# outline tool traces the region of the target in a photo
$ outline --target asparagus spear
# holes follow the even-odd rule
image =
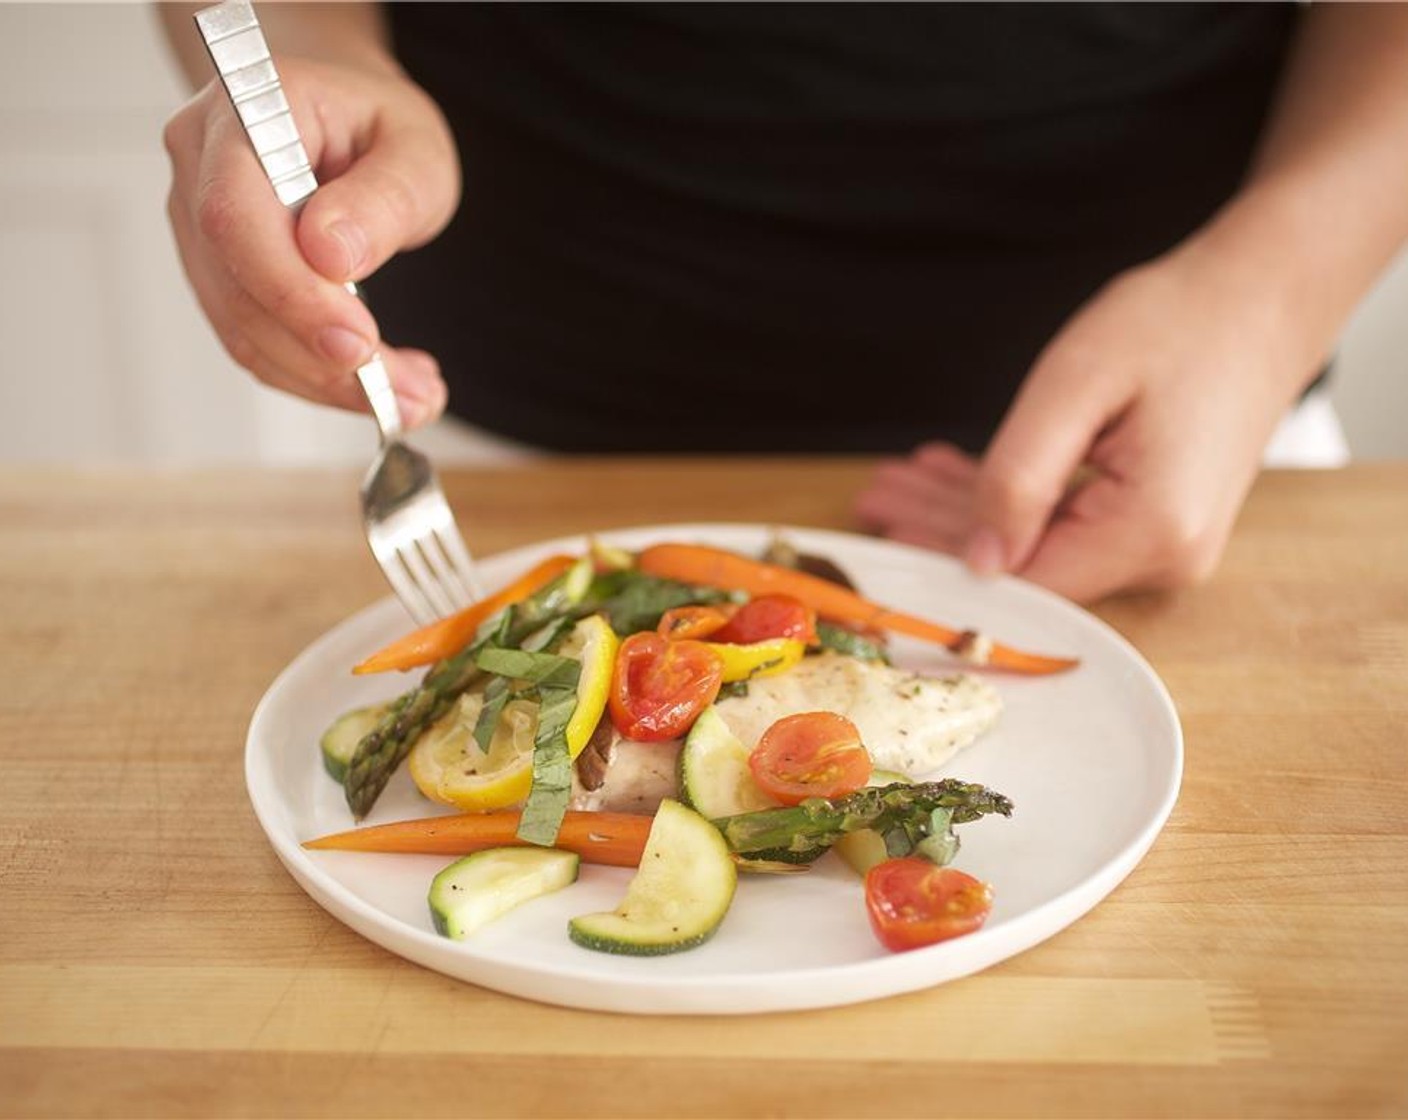
[[[951,835],[951,825],[966,823],[989,813],[1011,816],[1011,800],[981,785],[950,779],[930,782],[869,787],[835,800],[812,798],[794,807],[758,810],[715,820],[731,850],[741,855],[762,851],[784,849],[799,853],[828,848],[846,833],[869,828],[882,834],[891,856],[948,848],[956,838]],[[937,837],[937,844],[924,843]]]
[[[345,773],[343,782],[346,799],[355,819],[360,820],[370,811],[392,774],[420,735],[449,710],[459,696],[484,675],[474,662],[478,649],[477,644],[434,666],[417,688],[399,697],[378,725],[362,739]]]

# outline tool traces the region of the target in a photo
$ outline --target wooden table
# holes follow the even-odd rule
[[[8,1116],[665,1116],[1405,1116],[1408,1099],[1408,464],[1265,476],[1254,491],[1218,576],[1200,591],[1111,602],[1097,612],[1131,639],[1169,683],[1187,732],[1187,771],[1180,803],[1148,858],[1106,902],[1062,934],[984,974],[924,992],[835,1010],[732,1019],[624,1017],[543,1007],[464,985],[395,958],[330,918],[291,881],[263,838],[242,787],[242,746],[250,711],[277,671],[313,637],[384,592],[358,533],[352,476],[302,473],[0,473],[0,1037],[0,1114]],[[588,462],[450,476],[450,495],[482,554],[557,534],[664,520],[731,519],[843,527],[864,463],[838,462]]]

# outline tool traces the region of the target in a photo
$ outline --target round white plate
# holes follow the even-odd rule
[[[1077,670],[1041,679],[994,674],[1006,706],[998,728],[951,760],[942,773],[989,785],[1014,800],[1015,813],[965,825],[957,866],[994,885],[995,907],[985,927],[974,935],[894,955],[880,947],[869,928],[858,878],[836,858],[826,857],[804,876],[743,876],[732,908],[713,940],[696,950],[660,958],[631,958],[593,952],[569,942],[566,927],[570,916],[615,907],[630,876],[629,870],[584,866],[577,884],[520,907],[461,943],[434,934],[425,894],[444,857],[305,851],[300,842],[353,826],[339,786],[323,772],[317,740],[331,721],[346,709],[387,698],[414,684],[418,676],[352,677],[350,666],[410,626],[399,604],[389,599],[358,613],[310,645],[274,682],[254,713],[247,741],[246,778],[254,809],[277,854],[302,888],[337,918],[390,951],[445,974],[520,997],[575,1007],[635,1013],[749,1013],[845,1004],[920,989],[981,970],[1047,939],[1089,911],[1129,873],[1151,845],[1176,801],[1182,769],[1182,737],[1174,707],[1162,683],[1136,651],[1105,624],[1063,599],[1017,580],[979,581],[949,558],[869,538],[816,530],[786,529],[784,534],[803,549],[833,557],[875,601],[958,626],[973,627],[1020,648],[1082,658]],[[604,540],[630,548],[665,540],[698,540],[756,554],[773,530],[753,525],[674,525],[602,534]],[[586,539],[569,538],[515,550],[479,562],[487,586],[504,585],[546,554],[583,551]],[[366,824],[430,815],[438,810],[417,793],[403,767],[389,784]],[[954,664],[943,650],[905,641],[893,645],[896,662],[921,671],[951,672]]]

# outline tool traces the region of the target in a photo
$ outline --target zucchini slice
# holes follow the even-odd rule
[[[580,858],[577,854],[557,849],[517,847],[484,850],[461,858],[436,875],[429,890],[428,903],[437,933],[455,940],[463,940],[485,925],[521,904],[569,885],[578,878]]]
[[[376,727],[388,709],[389,704],[379,704],[349,711],[338,717],[323,734],[319,742],[324,768],[340,784],[361,740]]]
[[[778,804],[757,786],[748,764],[749,751],[731,730],[716,708],[711,705],[702,711],[689,731],[679,756],[679,779],[680,799],[685,806],[694,809],[710,820],[766,808],[775,808]]]
[[[749,751],[732,731],[721,714],[711,705],[698,716],[680,752],[678,781],[681,802],[711,820],[763,809],[776,808],[779,804],[757,786],[748,763]],[[777,863],[800,866],[812,863],[828,849],[820,848],[798,852],[784,847],[751,853],[738,863],[743,870],[766,869],[766,865]]]
[[[706,942],[717,930],[728,910],[736,888],[737,869],[721,834],[709,820],[674,800],[665,799],[658,810],[637,871],[616,911],[591,913],[574,918],[569,922],[569,937],[584,948],[611,953],[644,956],[661,955],[691,949]]]

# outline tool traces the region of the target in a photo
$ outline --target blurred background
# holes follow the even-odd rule
[[[262,388],[224,356],[185,285],[164,215],[168,168],[161,142],[162,123],[186,97],[183,83],[166,56],[152,9],[138,4],[0,4],[0,336],[7,369],[0,378],[0,407],[6,419],[0,461],[40,463],[113,463],[159,465],[231,463],[365,465],[375,437],[370,420],[321,409]],[[1343,339],[1332,393],[1356,460],[1408,455],[1408,254],[1404,254],[1362,306]]]

